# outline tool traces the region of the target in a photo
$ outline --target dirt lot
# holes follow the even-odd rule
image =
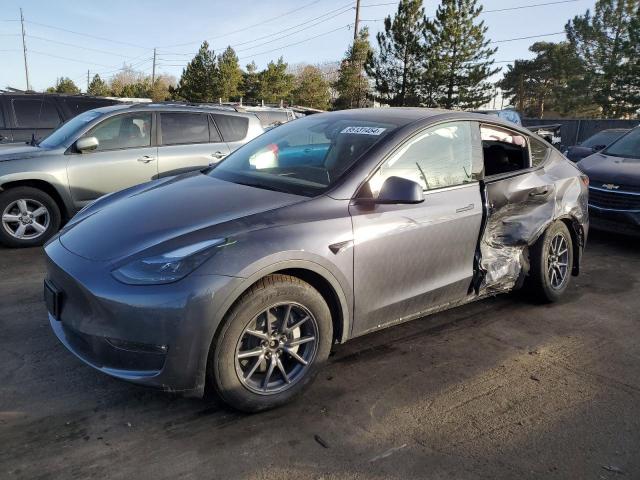
[[[373,334],[336,348],[329,366],[310,390],[293,405],[261,415],[242,415],[213,402],[181,398],[117,381],[83,366],[51,334],[41,300],[43,261],[41,250],[0,250],[0,478],[225,478],[444,478],[640,478],[640,250],[637,240],[592,234],[583,272],[561,304],[537,307],[516,296],[504,296],[480,302]]]

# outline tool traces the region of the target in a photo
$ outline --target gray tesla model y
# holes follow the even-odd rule
[[[331,344],[487,296],[523,287],[542,301],[558,300],[579,268],[588,230],[587,178],[554,148],[529,131],[496,118],[469,113],[421,109],[365,109],[313,115],[279,126],[251,141],[210,169],[155,181],[104,196],[81,211],[46,246],[48,271],[44,286],[51,327],[64,345],[84,362],[112,376],[189,395],[202,395],[207,384],[234,408],[252,412],[278,406],[304,390],[329,356]]]

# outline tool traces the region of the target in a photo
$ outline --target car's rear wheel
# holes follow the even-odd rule
[[[28,247],[42,245],[57,232],[60,226],[61,218],[60,210],[51,196],[41,190],[30,187],[17,187],[5,191],[0,194],[0,243],[10,247]]]
[[[222,328],[213,344],[209,357],[208,380],[225,402],[234,408],[244,411],[253,412],[274,408],[287,402],[300,393],[307,387],[329,355],[332,339],[332,324],[330,311],[323,297],[310,285],[294,277],[276,274],[265,277],[250,288],[228,313]]]
[[[573,242],[567,226],[561,221],[556,221],[547,229],[530,250],[530,274],[527,281],[530,292],[539,300],[546,302],[554,302],[558,300],[567,288],[570,280],[573,264]]]

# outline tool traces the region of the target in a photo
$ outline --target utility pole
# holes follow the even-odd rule
[[[357,40],[359,24],[360,3],[360,0],[357,0],[355,10],[356,10],[355,14],[354,33],[354,41]]]
[[[87,93],[88,93],[90,82],[90,72],[91,71],[87,70]]]
[[[27,52],[25,40],[25,33],[24,20],[22,8],[20,8],[21,25],[22,31],[22,37],[23,49],[24,61],[26,81],[26,86],[27,90],[31,90],[29,79],[27,60]]]
[[[153,53],[153,58],[152,77],[152,88],[155,83],[155,79],[156,63],[156,48],[154,48]]]

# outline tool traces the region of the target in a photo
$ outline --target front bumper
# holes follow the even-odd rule
[[[58,317],[49,314],[50,323],[55,334],[66,347],[85,363],[111,376],[145,385],[200,397],[204,392],[207,357],[213,336],[218,326],[219,307],[242,279],[215,275],[199,275],[195,272],[179,282],[164,285],[142,286],[124,285],[114,279],[107,264],[88,260],[71,253],[56,239],[46,246],[47,264],[47,280],[59,290],[61,298]]]
[[[640,235],[640,211],[631,211],[608,209],[593,205],[589,205],[590,219],[590,224],[593,229],[598,230],[629,235]]]

